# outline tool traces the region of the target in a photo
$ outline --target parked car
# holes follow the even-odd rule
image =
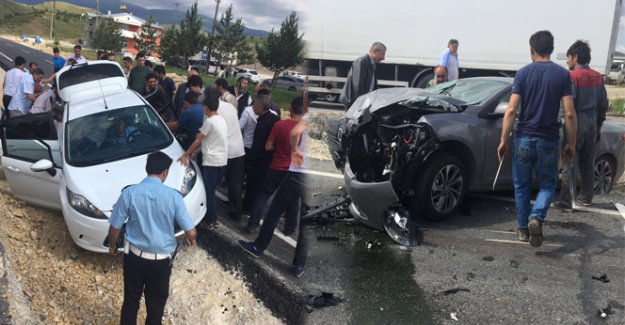
[[[347,191],[351,199],[350,211],[359,221],[378,229],[384,229],[399,242],[406,242],[406,225],[413,221],[414,213],[431,220],[441,220],[456,213],[468,191],[490,191],[498,169],[497,149],[500,141],[503,116],[510,97],[513,78],[485,77],[462,79],[441,84],[429,89],[405,88],[384,88],[359,97],[342,118],[328,122],[328,143],[335,165],[344,172]],[[601,193],[609,192],[613,184],[623,174],[625,157],[625,126],[605,121],[595,156],[595,191]],[[504,161],[496,186],[497,190],[513,190],[511,158]]]
[[[241,77],[244,77],[249,79],[252,83],[257,84],[260,80],[259,76],[256,70],[252,69],[240,68],[239,69],[235,77],[237,80]]]
[[[60,98],[64,102],[61,120],[56,122],[50,113],[31,114],[10,119],[0,122],[0,135],[2,142],[2,163],[6,178],[14,195],[27,203],[48,208],[61,210],[72,238],[77,245],[88,250],[98,252],[108,252],[108,248],[103,245],[109,226],[107,221],[122,190],[128,186],[139,183],[146,175],[144,171],[147,155],[160,150],[176,160],[184,151],[154,109],[137,93],[127,88],[127,83],[119,63],[106,61],[93,61],[84,64],[61,69],[56,75]],[[183,195],[187,209],[195,224],[201,222],[206,210],[204,185],[197,165],[193,163],[187,167],[175,162],[171,165],[165,185],[177,190]]]
[[[299,92],[303,90],[304,86],[304,79],[299,78],[294,76],[280,76],[276,78],[276,82],[274,88],[275,89],[287,90],[293,92]]]

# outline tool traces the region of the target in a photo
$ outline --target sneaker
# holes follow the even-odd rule
[[[529,222],[528,228],[529,232],[529,242],[531,246],[535,247],[539,247],[541,246],[543,241],[542,230],[542,224],[540,220],[535,218],[531,218]]]
[[[303,275],[304,271],[305,270],[303,266],[295,265],[294,264],[291,268],[290,272],[294,277],[299,278]]]
[[[584,200],[578,198],[576,201],[576,204],[586,207],[590,207],[592,205],[591,202],[582,201]]]
[[[239,240],[239,245],[248,253],[256,258],[260,257],[262,254],[262,252],[257,249],[254,242],[246,242],[242,240]]]
[[[573,211],[572,206],[573,205],[569,202],[560,201],[553,203],[553,207],[557,208],[564,211],[571,212]]]
[[[524,229],[518,228],[517,231],[517,237],[519,241],[524,242],[529,242],[529,231],[528,229]]]

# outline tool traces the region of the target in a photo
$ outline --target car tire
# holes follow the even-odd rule
[[[434,73],[427,73],[417,80],[416,84],[416,88],[426,88],[431,80],[433,80],[435,77]]]
[[[420,212],[424,218],[433,221],[439,221],[448,218],[456,213],[464,198],[467,179],[463,163],[456,157],[447,153],[439,152],[430,158],[424,167],[421,173],[419,173],[416,180],[415,197],[413,201],[416,210]]]
[[[613,184],[616,171],[616,167],[614,161],[607,155],[603,155],[596,159],[594,166],[594,179],[593,186],[595,194],[604,194],[609,193],[611,189]]]
[[[324,97],[325,101],[332,103],[338,102],[338,100],[339,96],[335,94],[325,94]]]

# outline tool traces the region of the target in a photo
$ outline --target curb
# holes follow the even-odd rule
[[[220,227],[216,230],[210,230],[198,229],[198,239],[203,248],[221,264],[227,269],[239,269],[255,296],[260,299],[273,314],[290,324],[305,324],[308,317],[306,292],[291,280],[283,275],[279,269],[285,267],[272,257],[268,250],[264,256],[257,259],[246,253],[238,246],[238,239],[242,236],[221,223]]]

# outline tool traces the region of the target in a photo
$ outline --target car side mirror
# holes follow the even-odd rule
[[[53,163],[49,160],[45,159],[42,159],[38,161],[31,165],[30,169],[34,172],[38,172],[47,171],[51,176],[55,176],[56,174],[56,169],[54,169],[54,167]]]
[[[507,109],[508,105],[507,101],[502,103],[498,104],[494,111],[490,114],[499,115],[504,115]]]

